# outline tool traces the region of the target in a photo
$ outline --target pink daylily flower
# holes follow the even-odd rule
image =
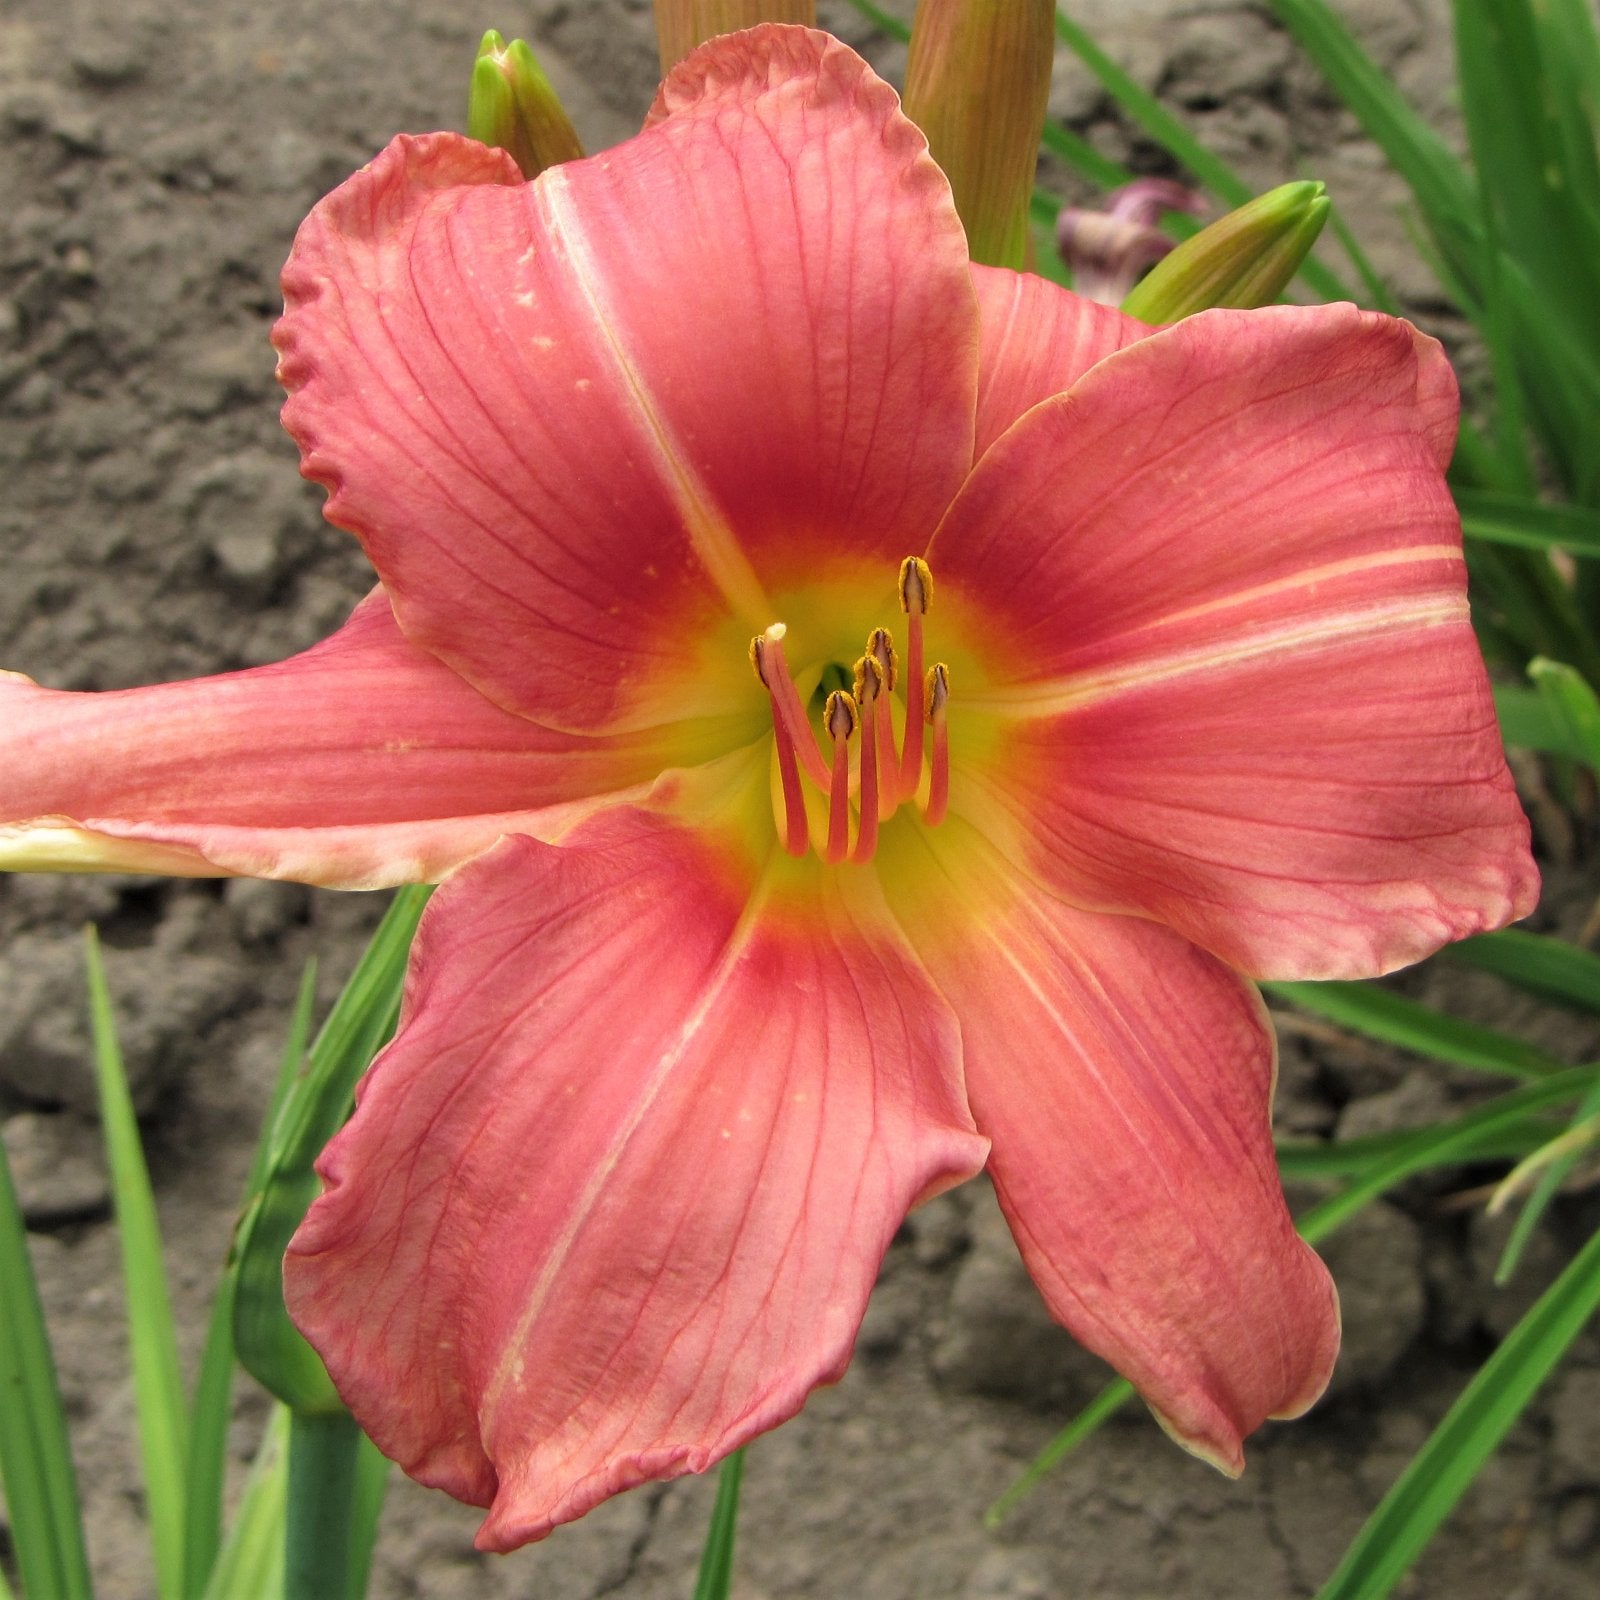
[[[1163,214],[1170,211],[1202,216],[1206,209],[1204,196],[1172,179],[1140,178],[1108,194],[1104,208],[1063,207],[1057,218],[1056,241],[1059,255],[1072,272],[1073,290],[1083,298],[1110,305],[1120,305],[1143,273],[1172,250],[1176,241],[1157,226]]]
[[[524,184],[508,157],[449,134],[401,139],[316,207],[294,244],[278,333],[288,429],[382,580],[338,634],[288,662],[197,682],[87,695],[0,681],[0,861],[11,866],[249,874],[353,888],[441,880],[418,933],[398,1036],[373,1066],[285,1268],[290,1307],[365,1429],[415,1477],[489,1509],[479,1543],[508,1550],[639,1481],[703,1469],[842,1374],[882,1255],[911,1205],[986,1168],[1052,1313],[1132,1380],[1174,1436],[1230,1473],[1263,1418],[1301,1413],[1324,1387],[1339,1339],[1333,1286],[1287,1217],[1269,1135],[1274,1043],[1251,979],[1376,975],[1529,911],[1538,886],[1467,613],[1459,527],[1441,472],[1455,436],[1456,387],[1438,346],[1405,323],[1345,306],[1208,313],[1158,332],[1026,275],[970,267],[946,183],[886,84],[826,34],[772,27],[714,40],[671,74],[640,137]]]

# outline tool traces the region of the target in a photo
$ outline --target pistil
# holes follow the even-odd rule
[[[794,739],[780,710],[780,698],[769,677],[770,671],[775,678],[782,667],[781,644],[768,638],[775,630],[751,640],[750,659],[759,679],[768,690],[773,714],[774,737],[779,765],[785,812],[785,846],[789,854],[797,858],[803,857],[809,849],[809,828]],[[811,743],[811,735],[808,727],[805,734],[807,744]],[[773,656],[774,648],[779,652],[775,662]]]
[[[751,641],[751,660],[772,701],[775,723],[786,727],[799,761],[824,793],[829,792],[831,782],[826,761],[809,723],[786,659],[782,642],[788,629],[780,621],[768,627],[763,634]]]

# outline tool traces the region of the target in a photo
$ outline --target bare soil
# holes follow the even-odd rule
[[[347,0],[5,0],[0,33],[0,662],[56,686],[107,689],[279,659],[332,630],[368,583],[355,543],[326,524],[279,427],[268,330],[280,306],[276,272],[308,206],[399,131],[459,125],[467,68],[486,24],[534,39],[592,150],[636,129],[657,75],[645,0]],[[1187,1458],[1132,1408],[1065,1464],[999,1532],[984,1532],[980,1512],[1106,1375],[1045,1318],[985,1191],[974,1185],[916,1213],[890,1252],[850,1376],[750,1451],[735,1593],[743,1600],[1226,1600],[1309,1595],[1477,1364],[1597,1219],[1592,1201],[1568,1200],[1508,1289],[1489,1283],[1497,1231],[1457,1198],[1487,1174],[1410,1185],[1329,1245],[1346,1306],[1348,1349],[1331,1397],[1306,1421],[1265,1431],[1237,1485]],[[330,1001],[382,908],[375,899],[276,885],[39,878],[0,884],[0,1113],[25,1196],[73,1422],[99,1593],[107,1600],[151,1595],[116,1267],[81,1019],[79,925],[100,923],[146,1127],[188,1357],[192,1361],[299,970],[313,952]],[[1080,0],[1075,8],[1140,82],[1192,119],[1261,188],[1304,172],[1326,179],[1414,315],[1436,320],[1442,309],[1395,210],[1403,190],[1260,8],[1216,0]],[[1493,1462],[1402,1593],[1465,1600],[1563,1600],[1595,1592],[1600,1569],[1600,1340],[1590,1333]],[[625,1495],[538,1547],[496,1559],[472,1551],[473,1512],[397,1479],[374,1571],[374,1596],[686,1597],[713,1487],[685,1480]],[[1406,1125],[1481,1094],[1484,1085],[1286,1018],[1280,1120],[1306,1137]],[[1444,0],[1345,0],[1342,9],[1398,81],[1448,131],[1450,59]],[[1531,1033],[1570,1060],[1596,1053],[1596,1030],[1456,969],[1409,980],[1468,1015]],[[1052,109],[1108,152],[1151,172],[1168,169],[1072,61],[1062,60]],[[1595,898],[1581,837],[1546,807],[1541,841],[1553,879],[1543,925],[1577,930]],[[241,1465],[254,1447],[265,1403],[241,1382],[234,1442]],[[868,36],[843,6],[826,13],[856,43]],[[892,77],[904,52],[873,48]]]

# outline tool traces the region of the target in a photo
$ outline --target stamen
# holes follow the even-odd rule
[[[787,731],[793,748],[807,773],[824,793],[829,792],[831,782],[826,761],[802,705],[784,654],[782,642],[787,630],[783,623],[774,623],[751,641],[750,658],[757,675],[768,690],[772,705],[775,726],[782,725]]]
[[[900,765],[899,797],[904,800],[914,795],[920,783],[924,741],[923,617],[931,602],[932,578],[928,564],[921,557],[907,557],[901,564],[899,583],[901,604],[908,617],[908,631],[906,673],[907,711]]]
[[[930,668],[926,676],[925,690],[928,706],[928,719],[932,726],[932,750],[929,795],[923,818],[928,826],[936,826],[945,818],[948,802],[949,761],[947,708],[949,696],[949,677],[947,664],[940,662]]]
[[[867,642],[867,654],[877,662],[881,676],[881,690],[874,708],[877,784],[877,814],[880,822],[892,817],[899,803],[899,764],[895,749],[891,696],[898,682],[899,664],[891,633],[880,626],[873,630]]]
[[[897,686],[899,662],[891,633],[881,626],[871,630],[865,652],[875,660],[880,670],[882,691],[892,693]]]
[[[860,721],[856,700],[851,694],[837,690],[830,693],[825,704],[824,721],[834,744],[830,797],[829,831],[824,859],[830,866],[843,861],[848,851],[849,815],[849,740]]]
[[[879,773],[877,752],[878,704],[887,703],[882,694],[883,674],[877,658],[869,653],[855,663],[855,696],[860,708],[862,735],[858,804],[859,810],[858,834],[853,859],[860,864],[869,861],[875,853],[879,823],[878,800]]]

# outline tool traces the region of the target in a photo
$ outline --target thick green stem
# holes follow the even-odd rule
[[[349,1414],[319,1415],[295,1413],[290,1426],[286,1543],[285,1594],[297,1600],[360,1600],[348,1593],[354,1520],[354,1496],[360,1431]]]

